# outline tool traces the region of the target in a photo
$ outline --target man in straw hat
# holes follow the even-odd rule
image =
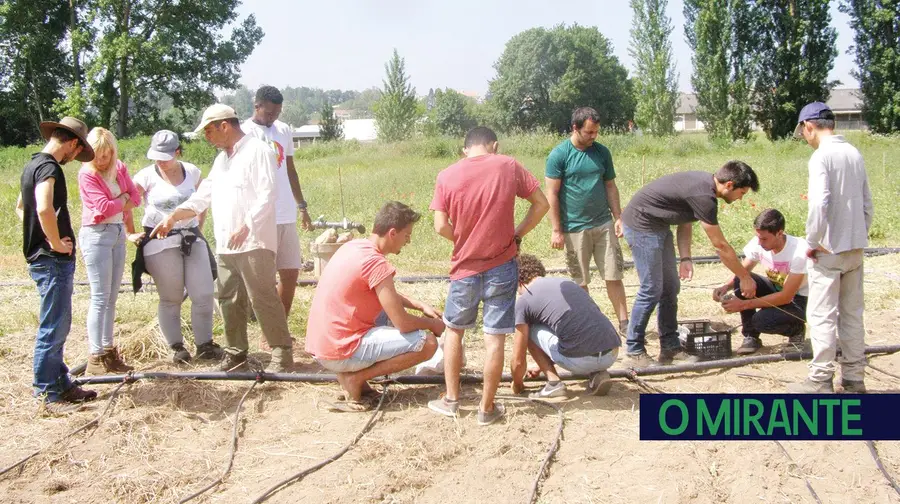
[[[41,152],[34,154],[22,173],[20,181],[21,189],[17,204],[17,214],[23,222],[23,252],[29,267],[31,277],[36,282],[40,298],[39,326],[36,339],[33,364],[34,378],[33,382],[34,394],[49,404],[75,404],[96,399],[97,392],[82,389],[72,383],[63,356],[65,343],[71,326],[73,283],[75,267],[75,237],[67,206],[67,190],[65,176],[61,166],[73,160],[88,162],[94,158],[94,152],[86,140],[88,128],[81,120],[66,116],[59,122],[42,122],[39,129],[47,143]]]
[[[169,215],[151,232],[150,237],[166,237],[177,222],[200,214],[210,207],[214,223],[218,274],[217,283],[218,298],[225,325],[226,355],[219,370],[228,371],[245,368],[248,350],[247,323],[251,303],[267,342],[272,349],[272,358],[266,372],[282,372],[293,366],[292,345],[284,309],[276,289],[276,261],[277,235],[275,213],[275,172],[277,163],[274,152],[264,141],[245,135],[233,108],[216,103],[206,109],[195,132],[203,132],[208,142],[222,150],[216,158],[209,175],[190,198]]]

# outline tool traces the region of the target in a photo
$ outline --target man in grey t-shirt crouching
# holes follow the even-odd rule
[[[534,255],[524,254],[518,257],[519,286],[515,312],[516,323],[511,367],[514,393],[521,393],[524,389],[524,379],[526,372],[526,348],[547,378],[549,382],[531,397],[540,398],[562,396],[566,394],[566,388],[556,371],[556,364],[572,373],[590,375],[586,393],[593,395],[606,395],[612,382],[606,370],[615,363],[621,343],[616,329],[585,290],[573,281],[562,278],[546,278],[546,269]]]

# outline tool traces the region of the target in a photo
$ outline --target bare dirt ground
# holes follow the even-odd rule
[[[221,474],[228,457],[235,406],[250,382],[142,382],[124,386],[116,402],[97,428],[64,440],[63,435],[96,416],[106,404],[102,399],[87,409],[61,418],[45,415],[30,394],[32,348],[37,300],[32,288],[2,290],[0,298],[7,327],[19,325],[22,331],[0,335],[0,468],[42,447],[46,450],[20,469],[0,477],[0,500],[7,503],[176,502]],[[566,423],[561,447],[542,486],[539,503],[647,502],[661,503],[762,502],[814,502],[803,480],[807,478],[823,502],[900,502],[879,471],[863,442],[784,442],[793,464],[773,442],[643,442],[638,439],[640,389],[633,383],[618,379],[607,397],[583,398],[581,384],[570,385],[570,397],[562,401]],[[479,387],[464,386],[465,411],[457,421],[432,414],[424,405],[443,390],[438,386],[391,386],[384,410],[369,433],[345,457],[277,494],[267,502],[378,503],[403,502],[464,502],[523,503],[556,430],[557,417],[549,408],[510,401],[506,421],[483,429],[474,422]],[[226,481],[198,502],[250,502],[276,482],[333,454],[351,440],[368,419],[368,414],[329,413],[322,402],[335,399],[337,386],[263,383],[248,396],[240,422],[240,442],[233,469]],[[650,383],[668,392],[781,392],[786,381],[803,379],[806,363],[784,362],[721,371],[646,378]],[[897,344],[900,318],[900,270],[896,255],[866,260],[868,345]],[[118,340],[127,358],[140,369],[171,369],[155,325],[156,295],[128,295],[120,300]],[[735,326],[739,317],[722,313],[703,286],[720,283],[726,276],[721,266],[699,267],[693,282],[685,285],[680,301],[681,318],[705,317]],[[66,350],[70,364],[86,359],[84,322],[87,288],[76,290],[75,320]],[[401,286],[401,290],[440,306],[447,290],[443,283]],[[900,477],[900,443],[876,443],[888,471]],[[872,392],[898,392],[900,381],[872,370],[866,380]],[[301,325],[313,291],[300,288],[291,327]],[[476,334],[466,338],[470,369],[479,369],[481,341]],[[872,359],[878,367],[900,374],[900,354]],[[302,332],[296,352],[299,372],[318,372],[317,366],[301,353]],[[765,352],[777,352],[783,338],[768,335]],[[595,281],[593,295],[609,314],[607,298]],[[634,295],[636,279],[633,270],[625,277],[629,295]],[[106,397],[113,386],[95,386]]]

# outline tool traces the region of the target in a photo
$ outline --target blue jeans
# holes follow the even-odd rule
[[[483,303],[483,319],[484,333],[499,335],[514,333],[515,327],[515,305],[518,282],[518,263],[514,259],[478,274],[451,281],[449,292],[445,307],[443,319],[444,323],[452,329],[463,330],[475,327],[479,303]]]
[[[115,308],[124,270],[126,234],[123,224],[99,224],[80,228],[79,238],[91,291],[91,301],[87,316],[88,347],[91,354],[101,354],[104,348],[113,346],[113,334],[115,315]]]
[[[40,299],[39,324],[35,344],[33,366],[33,388],[35,397],[43,396],[47,402],[54,402],[60,400],[60,396],[72,386],[63,356],[65,343],[70,330],[72,315],[73,280],[76,260],[42,256],[29,265],[30,275],[36,284]]]
[[[618,355],[618,346],[599,354],[577,357],[568,357],[560,353],[558,348],[559,338],[548,326],[541,324],[534,324],[529,326],[529,339],[537,345],[551,360],[554,364],[575,374],[591,374],[607,370],[615,363]]]
[[[633,305],[627,336],[627,353],[632,355],[645,352],[645,333],[651,316],[658,305],[657,321],[661,350],[674,351],[680,348],[677,331],[677,307],[680,282],[675,256],[674,239],[670,229],[659,231],[638,231],[624,226],[624,236],[632,251],[633,260],[639,277],[640,287]]]

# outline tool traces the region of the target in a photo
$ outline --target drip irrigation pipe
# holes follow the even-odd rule
[[[129,375],[124,378],[120,375],[118,378],[119,385],[112,390],[106,406],[102,412],[90,421],[66,434],[59,440],[49,446],[55,446],[73,436],[92,427],[96,427],[104,416],[108,413],[117,396],[124,385],[132,383]],[[22,466],[28,461],[43,452],[47,448],[42,448],[32,453],[10,466],[0,470],[0,477],[18,467]]]
[[[887,480],[893,489],[900,495],[900,487],[891,475],[887,471],[879,455],[874,442],[869,439],[866,444],[879,470]]]
[[[238,434],[240,422],[240,415],[242,408],[244,402],[248,396],[261,381],[256,379],[243,395],[237,405],[235,411],[234,423],[232,435],[232,442],[228,462],[224,471],[221,476],[206,486],[192,494],[179,500],[179,504],[184,504],[205,493],[223,482],[232,469],[234,459],[238,444]]]
[[[352,441],[339,451],[330,457],[279,482],[267,490],[253,501],[252,504],[259,504],[266,501],[276,493],[285,488],[301,480],[308,475],[313,473],[319,470],[342,457],[345,454],[370,430],[382,408],[386,396],[389,384],[385,384],[377,405],[366,423]]]
[[[526,397],[498,395],[496,399],[530,402],[552,408],[556,411],[559,421],[554,441],[550,446],[532,485],[530,496],[528,500],[528,504],[535,504],[538,500],[540,488],[540,484],[546,475],[553,458],[558,450],[561,442],[564,427],[565,417],[563,410],[559,405],[544,400]]]
[[[802,476],[805,482],[807,488],[811,494],[813,498],[817,504],[822,504],[821,500],[813,488],[806,475],[801,472],[801,476]],[[793,465],[800,471],[800,469],[794,461],[790,454],[778,440],[773,440],[778,446],[789,461]]]
[[[675,365],[663,365],[643,368],[613,369],[608,371],[612,378],[627,378],[631,376],[648,376],[733,368],[762,363],[805,360],[812,357],[812,352],[791,352],[785,353],[762,355]],[[261,376],[265,381],[282,382],[330,383],[336,382],[336,375],[324,373],[258,373],[249,372],[139,372],[132,375],[133,380],[159,380],[182,379],[209,380],[257,380]],[[401,375],[382,379],[380,383],[392,383],[408,385],[444,384],[444,377],[440,375],[423,376],[409,375]],[[74,380],[78,385],[119,383],[122,379],[122,375],[105,375],[103,376],[85,376]],[[900,352],[900,345],[888,345],[886,346],[870,346],[865,349],[866,354],[887,354]],[[472,384],[482,383],[484,377],[474,374],[461,375],[461,383]],[[581,374],[559,373],[562,379],[568,381],[590,379],[589,375]],[[502,374],[501,382],[512,382],[512,374]],[[526,377],[525,381],[545,381],[540,377]]]
[[[448,282],[450,276],[442,275],[418,275],[416,276],[407,276],[395,277],[395,282],[413,284],[417,283]],[[867,257],[895,254],[900,254],[900,248],[867,248],[863,250]],[[711,264],[720,263],[721,259],[715,255],[710,256],[696,256],[691,258],[694,264]],[[23,280],[19,281],[6,281],[0,282],[0,288],[7,287],[29,287],[34,285],[33,281]],[[318,281],[314,279],[301,279],[297,281],[297,286],[316,286]],[[569,271],[564,268],[547,269],[547,273],[558,274],[565,274]],[[127,281],[121,284],[124,288],[119,292],[131,292],[131,282]],[[90,286],[88,281],[75,281],[74,286]],[[624,269],[634,268],[633,261],[624,261]],[[144,285],[155,285],[152,281],[144,282]],[[597,270],[596,266],[590,269]]]

